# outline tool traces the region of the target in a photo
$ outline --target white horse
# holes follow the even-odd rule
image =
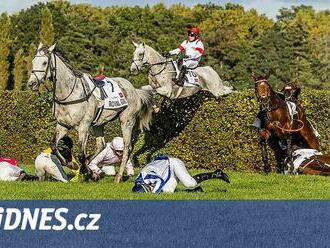
[[[144,66],[148,66],[150,70],[149,73],[149,85],[141,87],[144,89],[154,91],[163,96],[173,99],[188,97],[196,93],[201,90],[209,91],[217,98],[234,92],[233,88],[229,86],[225,86],[216,71],[209,66],[198,67],[193,71],[199,76],[199,86],[188,86],[180,87],[173,82],[177,72],[172,60],[165,58],[152,48],[144,43],[141,44],[133,43],[136,48],[130,70],[134,74],[138,74]]]
[[[47,79],[52,82],[54,115],[57,121],[57,125],[55,131],[51,144],[54,151],[58,142],[72,127],[78,131],[80,147],[78,159],[82,164],[82,168],[86,168],[86,147],[90,128],[96,137],[97,148],[94,154],[94,156],[104,149],[105,145],[104,132],[104,127],[107,122],[114,120],[118,118],[120,122],[125,146],[121,165],[119,171],[116,176],[115,181],[120,182],[131,151],[131,142],[132,130],[138,117],[140,129],[149,129],[149,125],[152,117],[152,97],[146,90],[135,89],[129,81],[123,78],[110,78],[117,83],[122,90],[128,102],[128,106],[117,109],[105,109],[100,106],[100,102],[93,93],[101,90],[94,85],[90,75],[83,73],[72,68],[55,49],[55,44],[49,48],[40,43],[35,57],[32,62],[33,66],[32,72],[27,85],[33,90],[37,91],[41,83]],[[61,162],[66,163],[57,150],[57,155],[61,158]]]

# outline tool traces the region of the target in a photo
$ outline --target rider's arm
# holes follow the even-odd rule
[[[178,55],[179,53],[184,51],[185,50],[186,42],[187,41],[185,41],[181,43],[178,48],[173,50],[169,52],[169,54],[174,55]]]
[[[89,165],[88,165],[90,169],[94,170],[98,170],[98,165],[102,163],[107,155],[108,150],[107,148],[109,147],[107,147],[99,153],[95,158],[91,160]]]

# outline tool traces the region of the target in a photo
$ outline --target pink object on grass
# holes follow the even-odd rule
[[[14,166],[18,166],[18,161],[16,159],[12,158],[0,158],[0,164],[2,162],[6,162]]]

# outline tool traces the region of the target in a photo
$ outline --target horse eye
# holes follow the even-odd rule
[[[46,66],[47,62],[45,60],[45,63],[44,61],[42,65],[45,66]]]
[[[139,56],[142,57],[143,55],[143,53],[139,53]]]

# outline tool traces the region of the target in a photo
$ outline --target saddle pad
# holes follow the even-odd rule
[[[322,153],[314,149],[298,149],[292,153],[293,159],[293,164],[295,169],[297,170],[302,163],[311,157],[315,155],[322,155]]]
[[[107,109],[116,109],[120,108],[125,107],[128,105],[127,100],[121,89],[118,84],[118,83],[111,79],[112,78],[105,77],[101,80],[105,83],[103,87],[101,88],[95,86],[93,81],[88,75],[84,75],[85,80],[87,81],[91,90],[94,88],[93,94],[100,102],[99,107],[103,107]],[[97,79],[100,80],[100,78]],[[104,95],[104,97],[101,96]]]
[[[128,105],[127,101],[121,89],[118,85],[118,83],[113,80],[109,78],[105,78],[103,81],[105,82],[105,84],[102,89],[103,89],[105,97],[104,102],[105,100],[104,108],[109,109],[113,109],[120,108],[124,107]]]
[[[184,86],[191,87],[196,87],[197,85],[197,88],[200,84],[198,75],[192,70],[188,70],[185,76],[185,79]]]

